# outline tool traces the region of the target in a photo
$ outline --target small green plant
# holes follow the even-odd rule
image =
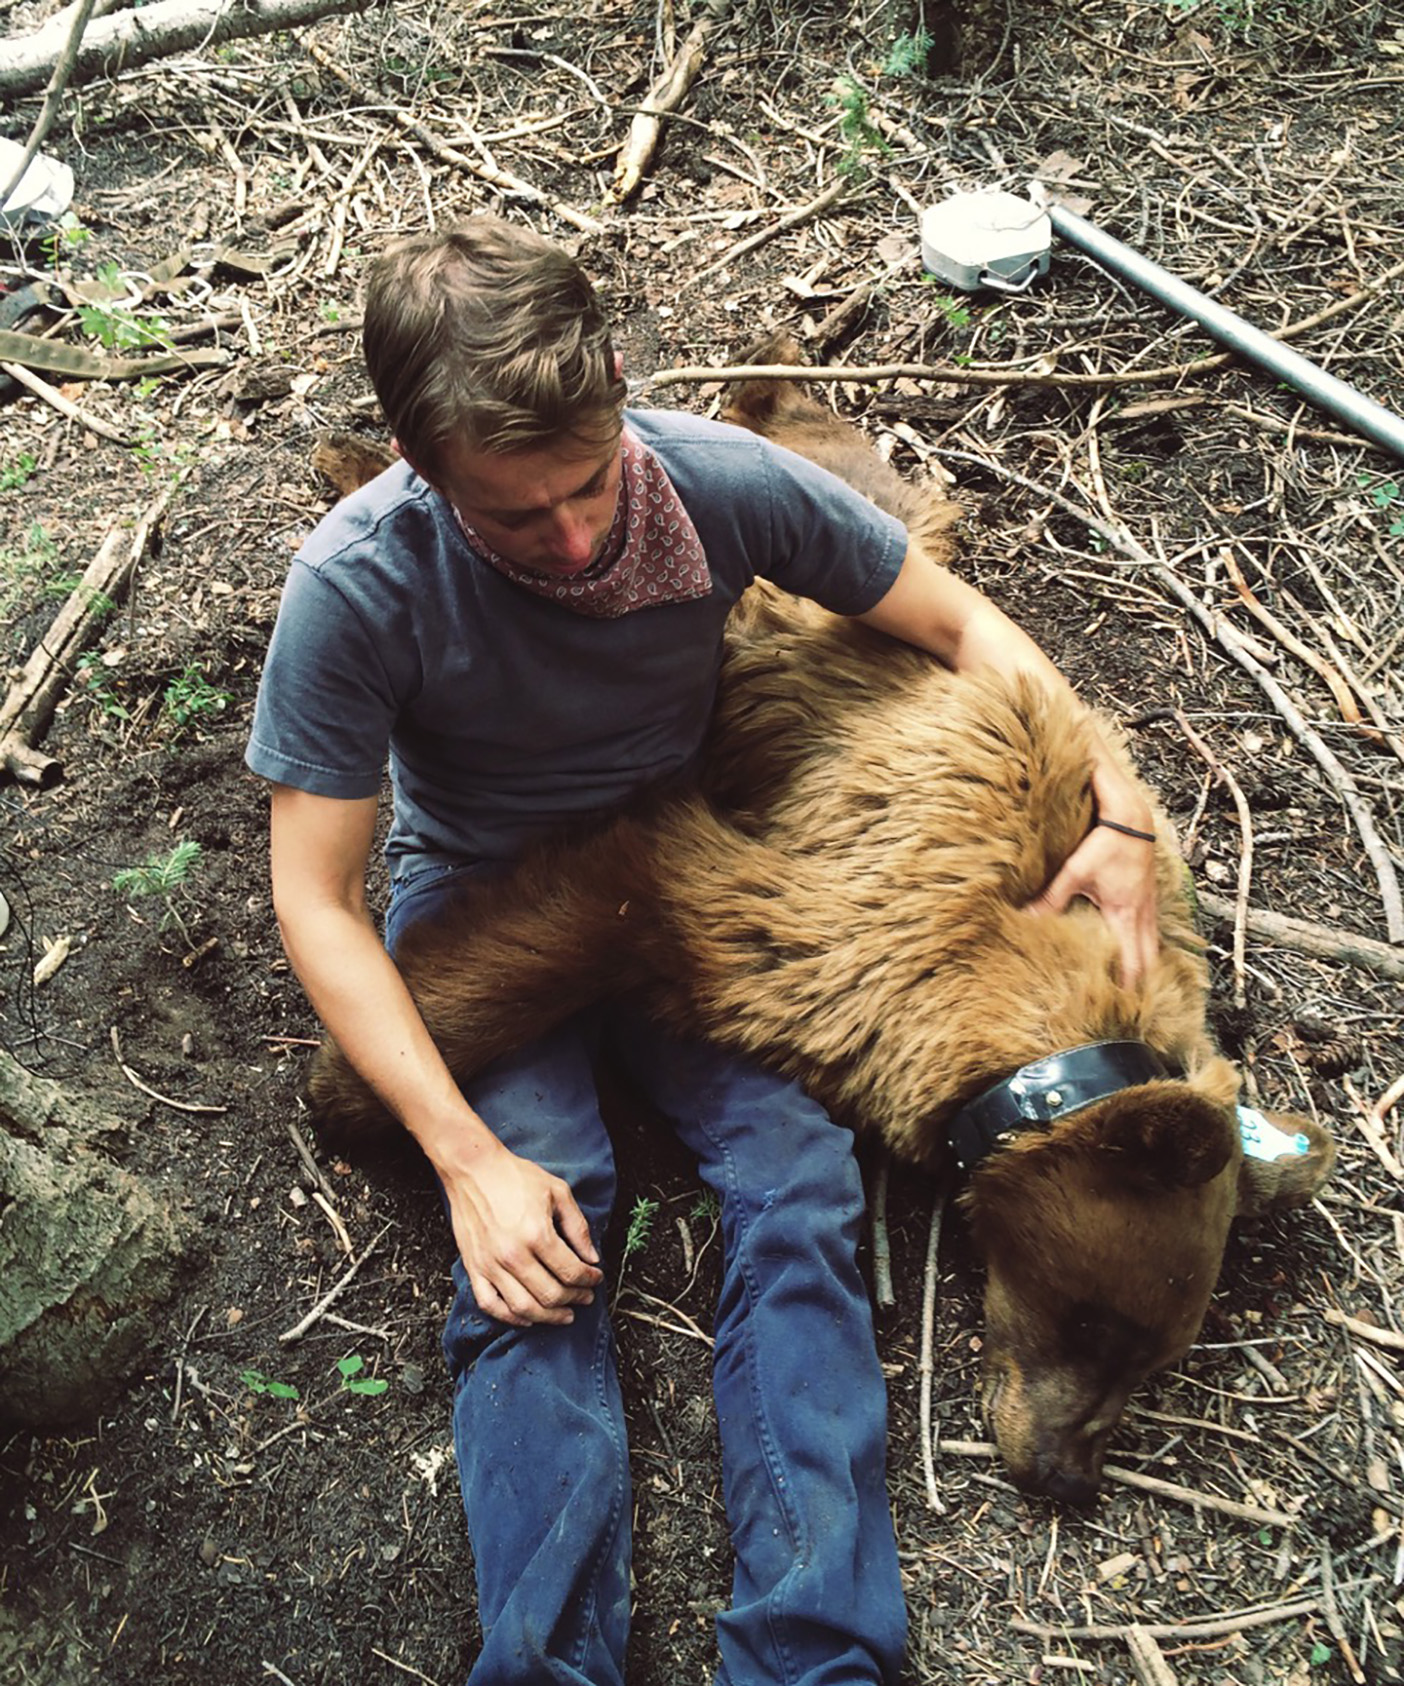
[[[232,695],[209,684],[199,663],[189,663],[177,678],[171,681],[163,694],[163,707],[179,732],[194,724],[207,723],[226,708],[232,699]]]
[[[161,929],[174,922],[189,942],[189,934],[177,908],[174,898],[186,885],[201,856],[201,848],[198,842],[184,838],[163,858],[152,858],[140,866],[120,869],[112,876],[112,887],[117,893],[134,899],[157,895],[165,901],[166,912],[161,921]]]
[[[160,317],[142,318],[127,306],[115,304],[83,304],[78,311],[80,324],[84,332],[95,338],[107,350],[170,344],[168,328]]]
[[[31,453],[25,452],[0,466],[0,492],[16,490],[24,486],[34,474],[37,467],[37,458]]]
[[[300,1395],[299,1389],[295,1385],[271,1379],[259,1370],[250,1368],[241,1372],[240,1379],[249,1390],[256,1394],[283,1400],[299,1400]]]
[[[845,73],[836,79],[828,101],[839,108],[839,135],[844,144],[844,153],[837,166],[839,175],[850,175],[862,169],[864,152],[872,150],[886,157],[891,151],[872,119],[867,92],[851,74]]]
[[[631,1210],[621,1251],[619,1274],[615,1289],[616,1297],[621,1290],[625,1272],[629,1259],[645,1248],[660,1208],[659,1202],[640,1195],[635,1201]]]
[[[688,1215],[692,1220],[716,1222],[720,1220],[721,1208],[719,1197],[709,1188],[704,1188],[699,1194]]]
[[[1394,510],[1404,499],[1404,493],[1398,481],[1390,479],[1380,481],[1368,474],[1362,473],[1357,476],[1357,482],[1367,493],[1375,508],[1382,513],[1394,512],[1395,517],[1388,528],[1390,536],[1397,537],[1404,536],[1404,509]]]
[[[100,655],[90,651],[79,658],[77,665],[79,678],[87,695],[105,718],[124,722],[130,719],[130,712],[117,696]]]
[[[969,326],[972,318],[971,311],[967,304],[948,294],[944,294],[931,301],[933,310],[941,316],[952,329],[961,330]],[[927,284],[933,286],[937,284],[935,276],[925,275],[922,280]]]
[[[387,1379],[364,1376],[365,1361],[361,1355],[353,1354],[338,1361],[337,1367],[341,1380],[341,1386],[344,1391],[357,1395],[374,1396],[384,1393],[390,1387]]]
[[[70,210],[46,232],[41,243],[50,269],[57,271],[62,256],[68,251],[78,248],[90,238],[90,231],[79,222]]]
[[[18,547],[10,546],[0,547],[0,615],[33,608],[35,599],[59,595],[71,588],[71,582],[57,577],[55,566],[58,556],[58,546],[40,522],[34,521],[27,528]]]
[[[933,43],[932,37],[923,24],[914,31],[901,33],[893,43],[882,69],[882,75],[893,77],[907,76],[925,70]]]
[[[658,1201],[641,1196],[635,1200],[630,1214],[623,1246],[623,1260],[627,1259],[645,1247],[660,1207]]]
[[[340,322],[341,314],[339,306],[331,301],[323,301],[319,308],[319,313],[325,323],[332,326]]]

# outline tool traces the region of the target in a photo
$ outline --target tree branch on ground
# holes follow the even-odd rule
[[[260,0],[254,5],[233,4],[230,0],[157,0],[153,5],[113,13],[89,25],[75,55],[67,85],[76,87],[167,56],[241,39],[299,27],[325,18],[362,10],[367,0]],[[38,91],[49,79],[67,47],[73,21],[72,14],[56,17],[34,32],[0,42],[0,95],[17,96]]]

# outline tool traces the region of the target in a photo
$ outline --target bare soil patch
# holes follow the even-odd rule
[[[1338,790],[1265,693],[1103,529],[1123,527],[1253,646],[1352,782],[1396,868],[1404,863],[1399,610],[1404,593],[1404,469],[1254,370],[1211,363],[1206,338],[1064,247],[1048,279],[1022,298],[952,298],[920,277],[914,210],[954,185],[1011,187],[1061,171],[1101,224],[1267,329],[1322,317],[1294,343],[1383,404],[1404,392],[1404,291],[1379,279],[1404,262],[1404,6],[1362,0],[965,7],[924,65],[882,68],[908,19],[889,6],[742,6],[714,35],[702,73],[634,201],[611,209],[603,196],[632,112],[656,73],[654,7],[450,7],[430,0],[168,61],[76,93],[47,145],[74,164],[83,237],[9,249],[3,279],[120,284],[88,326],[116,338],[206,325],[227,366],[141,381],[68,382],[78,420],[21,391],[0,400],[0,618],[7,666],[19,666],[112,526],[133,521],[181,474],[160,544],[74,682],[42,747],[63,762],[61,783],[0,790],[0,886],[15,916],[0,946],[0,1037],[34,1069],[109,1098],[119,1159],[159,1182],[198,1236],[186,1290],[148,1367],[86,1427],[0,1440],[0,1674],[17,1682],[454,1683],[476,1652],[471,1573],[451,1459],[448,1386],[437,1353],[450,1245],[433,1192],[417,1167],[306,1166],[290,1133],[314,1020],[280,954],[266,887],[265,794],[239,759],[286,564],[333,495],[309,465],[313,440],[330,428],[378,434],[354,334],[363,262],[391,235],[489,207],[574,241],[606,289],[641,402],[711,407],[717,383],[647,384],[670,367],[730,363],[771,324],[812,332],[862,286],[867,303],[814,341],[830,361],[944,365],[947,377],[833,386],[833,398],[914,473],[944,468],[969,506],[965,566],[1132,735],[1143,767],[1175,816],[1199,886],[1232,898],[1245,843],[1238,808],[1187,740],[1177,709],[1241,788],[1253,829],[1252,907],[1383,938],[1380,878]],[[890,1210],[897,1306],[881,1318],[892,1405],[891,1484],[912,1612],[910,1682],[1128,1681],[1135,1627],[1150,1629],[1179,1682],[1292,1683],[1400,1679],[1404,1392],[1398,1353],[1325,1322],[1333,1308],[1397,1333],[1404,1196],[1359,1122],[1404,1070],[1404,1007],[1397,979],[1250,937],[1236,969],[1229,924],[1209,916],[1219,1034],[1265,1101],[1333,1120],[1342,1166],[1315,1208],[1238,1231],[1200,1346],[1136,1401],[1111,1455],[1124,1472],[1091,1511],[1073,1514],[1017,1495],[977,1447],[978,1277],[957,1213],[942,1226],[932,1360],[937,1506],[923,1478],[921,1300],[933,1190],[896,1172]],[[631,1677],[643,1686],[708,1681],[730,1570],[706,1362],[717,1242],[694,1175],[664,1131],[621,1108],[622,1217],[638,1198],[658,1203],[645,1245],[613,1264],[634,1455],[637,1609]],[[121,894],[112,880],[187,841],[201,852],[170,896]],[[1318,664],[1347,677],[1381,721],[1373,738],[1345,720]],[[280,1340],[348,1269],[347,1249],[365,1265],[303,1340]],[[60,342],[104,349],[59,297],[42,320]],[[70,957],[40,989],[31,980],[43,945],[66,936]],[[1233,572],[1301,648],[1249,613]],[[543,196],[489,187],[488,160]],[[839,201],[774,231],[841,178]],[[1224,1506],[1290,1513],[1290,1528]],[[125,1080],[113,1049],[160,1097]],[[37,100],[7,121],[22,137]]]

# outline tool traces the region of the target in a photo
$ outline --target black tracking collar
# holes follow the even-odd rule
[[[1123,1089],[1166,1077],[1168,1072],[1156,1052],[1140,1041],[1099,1041],[1051,1055],[1028,1064],[967,1102],[948,1123],[948,1139],[960,1169],[967,1171],[1022,1130],[1048,1124]]]

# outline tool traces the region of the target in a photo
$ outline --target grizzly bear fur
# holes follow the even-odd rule
[[[1234,1110],[1239,1076],[1214,1049],[1205,1025],[1207,974],[1184,869],[1163,816],[1156,818],[1161,955],[1134,989],[1119,982],[1116,944],[1097,910],[1080,902],[1058,917],[1025,911],[1091,825],[1090,714],[1068,694],[988,675],[953,674],[926,655],[759,584],[735,610],[702,789],[621,817],[595,834],[546,846],[507,879],[471,888],[442,921],[406,932],[397,960],[432,1035],[458,1077],[606,994],[641,989],[662,1020],[751,1054],[795,1076],[840,1119],[879,1133],[902,1160],[933,1168],[947,1159],[946,1124],[961,1104],[1030,1061],[1100,1039],[1144,1041],[1177,1076],[1128,1089],[1016,1138],[976,1166],[963,1196],[987,1267],[984,1404],[1003,1457],[1020,1484],[1079,1501],[1095,1492],[1107,1440],[1131,1391],[1150,1370],[1178,1360],[1199,1332],[1234,1212],[1305,1201],[1330,1171],[1330,1137],[1304,1118],[1283,1123],[1309,1137],[1309,1153],[1273,1162],[1244,1159]],[[955,511],[934,492],[916,492],[862,446],[854,433],[792,385],[756,383],[737,394],[730,416],[831,466],[906,521],[916,543],[943,560]],[[314,1111],[346,1132],[385,1121],[379,1104],[328,1041],[309,1081]]]

